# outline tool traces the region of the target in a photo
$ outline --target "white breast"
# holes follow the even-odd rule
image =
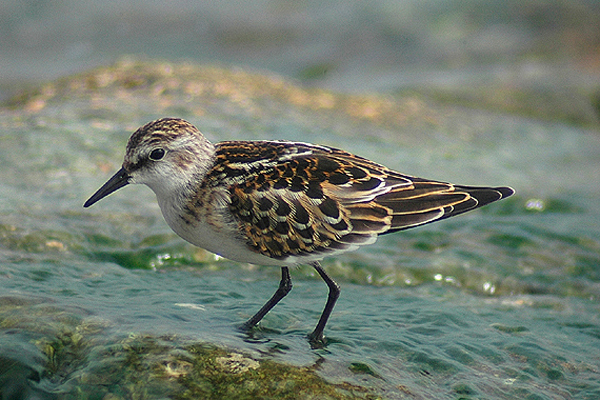
[[[278,260],[270,258],[254,251],[246,245],[245,241],[239,234],[236,227],[224,224],[218,227],[213,224],[209,224],[202,216],[200,220],[190,223],[183,219],[181,215],[181,208],[172,204],[168,199],[157,197],[158,202],[165,220],[172,230],[188,242],[225,258],[236,261],[250,263],[260,265],[274,265],[283,266],[297,264],[290,260]]]

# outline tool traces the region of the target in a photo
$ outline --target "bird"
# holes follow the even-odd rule
[[[378,236],[419,226],[458,215],[513,195],[515,191],[509,187],[484,187],[459,185],[402,174],[370,160],[333,147],[302,142],[278,140],[224,141],[213,144],[190,122],[177,118],[161,118],[141,126],[129,138],[121,168],[83,204],[87,208],[127,184],[145,184],[154,192],[165,221],[175,233],[192,244],[231,260],[253,264],[280,266],[281,278],[277,290],[261,309],[240,327],[249,332],[293,288],[288,268],[300,265],[311,265],[328,286],[328,298],[315,328],[307,337],[314,348],[325,345],[324,329],[340,293],[340,286],[325,272],[320,263],[324,257],[337,255],[375,242]]]

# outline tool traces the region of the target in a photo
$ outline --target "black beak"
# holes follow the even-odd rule
[[[84,207],[88,207],[117,190],[129,184],[130,176],[125,170],[126,169],[121,168],[99,189],[84,203]]]

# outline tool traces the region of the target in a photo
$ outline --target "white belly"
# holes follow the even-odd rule
[[[290,260],[283,259],[279,260],[271,258],[256,252],[246,244],[244,239],[240,237],[236,227],[225,225],[218,228],[204,221],[193,221],[193,223],[186,222],[180,215],[176,207],[172,207],[167,203],[162,203],[159,198],[159,203],[164,219],[171,228],[176,233],[181,237],[192,244],[231,260],[261,265],[275,265],[280,266],[293,265],[297,263]]]
[[[225,258],[236,261],[250,263],[260,265],[273,265],[284,266],[289,264],[284,260],[278,260],[270,258],[254,251],[241,239],[236,237],[234,233],[214,230],[210,225],[200,224],[193,226],[182,223],[180,224],[169,224],[174,231],[185,240],[195,245]]]
[[[236,261],[260,265],[289,266],[289,267],[321,260],[326,255],[321,253],[298,255],[293,255],[280,259],[276,259],[260,254],[247,245],[245,239],[240,235],[237,224],[223,221],[216,216],[227,212],[227,203],[219,200],[218,196],[213,197],[210,212],[210,217],[206,214],[187,222],[181,215],[181,207],[177,204],[172,204],[173,199],[178,199],[177,196],[157,196],[158,202],[165,220],[172,230],[188,242],[225,258]],[[207,221],[212,217],[213,224]]]

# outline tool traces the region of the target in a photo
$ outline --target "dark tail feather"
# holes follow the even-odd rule
[[[481,207],[488,204],[510,196],[515,193],[511,187],[497,187],[493,188],[487,187],[454,186],[454,190],[449,192],[443,193],[436,192],[431,194],[432,198],[427,200],[428,196],[424,196],[419,199],[421,201],[399,199],[395,201],[391,199],[390,193],[385,201],[385,205],[393,209],[392,227],[385,234],[414,227],[441,220]],[[414,207],[419,201],[422,205],[422,208]]]
[[[509,197],[515,193],[514,189],[507,187],[496,187],[492,188],[484,187],[458,186],[455,186],[456,191],[463,191],[468,193],[477,200],[478,203],[476,208],[480,207],[498,200]]]

